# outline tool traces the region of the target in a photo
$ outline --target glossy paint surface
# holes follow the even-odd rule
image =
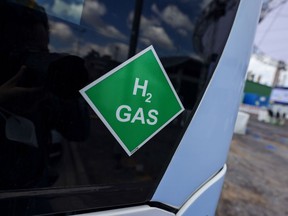
[[[206,181],[223,167],[226,160],[235,122],[239,104],[242,93],[244,80],[251,52],[252,46],[261,6],[261,1],[241,0],[239,7],[231,32],[215,72],[191,122],[174,156],[152,199],[154,201],[162,202],[177,208],[181,207],[190,196]]]
[[[82,214],[78,216],[174,216],[172,215],[176,216],[173,213],[165,211],[164,210],[155,208],[145,205],[146,206],[142,206],[127,208],[111,210],[101,212]]]
[[[218,173],[211,179],[206,183],[184,204],[176,215],[177,216],[203,215],[211,216],[215,214],[215,212],[221,192],[224,181],[225,174],[227,170],[227,166],[225,165],[219,173]]]

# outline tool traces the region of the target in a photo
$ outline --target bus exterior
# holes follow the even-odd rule
[[[167,216],[214,215],[221,192],[226,171],[226,161],[244,85],[244,81],[262,4],[262,0],[123,0],[119,1],[105,0],[1,0],[0,5],[0,65],[2,71],[0,77],[0,199],[1,215],[34,215],[153,216]]]

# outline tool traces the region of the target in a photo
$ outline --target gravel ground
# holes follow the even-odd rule
[[[234,135],[231,146],[227,164],[228,168],[222,193],[217,210],[217,216],[284,216],[288,215],[288,123],[286,122],[285,126],[280,126],[259,122],[257,121],[255,116],[251,116],[249,122],[246,135]]]

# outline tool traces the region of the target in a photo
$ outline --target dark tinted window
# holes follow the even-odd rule
[[[8,0],[0,2],[0,66],[2,71],[0,77],[0,202],[2,214],[9,215],[69,212],[93,209],[110,208],[114,206],[131,205],[148,202],[156,188],[175,150],[212,75],[227,39],[238,5],[238,0],[196,0],[165,1],[139,0],[135,1],[89,0],[58,1],[44,0],[31,1],[27,0],[17,1]],[[184,112],[162,130],[131,157],[127,155],[99,118],[81,97],[78,91],[89,83],[100,77],[149,45],[153,45],[185,108]]]

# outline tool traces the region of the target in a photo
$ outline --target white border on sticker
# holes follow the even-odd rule
[[[110,71],[101,77],[97,79],[83,88],[79,91],[80,93],[84,98],[93,110],[98,116],[104,124],[116,139],[128,155],[130,156],[134,153],[139,149],[154,136],[173,120],[181,113],[184,111],[184,107],[181,102],[168,76],[157,54],[152,45],[151,45],[126,61],[121,64]],[[169,85],[177,100],[180,105],[181,109],[164,124],[153,133],[136,147],[136,148],[131,151],[126,147],[124,143],[120,138],[101,113],[93,103],[90,99],[85,92],[89,89],[113,74],[125,66],[150,50],[151,50],[159,65]]]

